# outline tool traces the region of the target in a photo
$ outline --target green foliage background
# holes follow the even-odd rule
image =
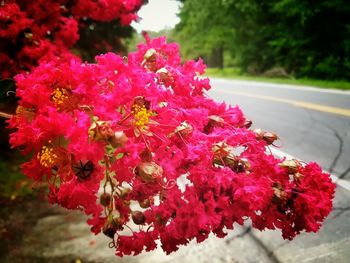
[[[183,5],[179,14],[181,21],[176,28],[176,36],[182,47],[184,58],[204,57],[209,66],[221,67],[235,65],[243,71],[255,74],[260,74],[270,69],[278,67],[285,69],[288,73],[297,77],[307,77],[321,79],[327,79],[350,80],[350,2],[346,0],[220,0],[214,1],[208,0],[181,0]]]

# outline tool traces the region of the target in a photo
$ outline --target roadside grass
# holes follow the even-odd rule
[[[259,76],[254,76],[241,73],[239,69],[235,68],[226,68],[222,69],[214,68],[207,68],[205,75],[209,77],[214,77],[231,79],[252,81],[267,82],[271,83],[286,84],[306,86],[310,86],[322,88],[331,89],[350,90],[350,82],[344,81],[331,81],[319,80],[303,78],[299,79],[293,78],[279,78]]]

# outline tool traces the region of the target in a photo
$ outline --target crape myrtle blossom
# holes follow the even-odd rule
[[[20,99],[16,114],[10,121],[10,127],[18,130],[11,135],[10,141],[13,147],[21,147],[25,154],[32,154],[32,159],[22,166],[25,175],[37,181],[45,180],[50,187],[49,200],[69,209],[79,209],[89,216],[88,223],[95,234],[102,232],[109,237],[119,256],[137,254],[155,249],[160,244],[165,253],[170,253],[194,239],[201,243],[212,233],[219,237],[224,237],[229,229],[233,229],[235,223],[242,224],[249,218],[256,229],[280,229],[284,238],[291,239],[302,231],[316,232],[325,218],[331,211],[335,185],[316,163],[306,163],[296,160],[276,159],[268,150],[278,138],[275,134],[264,131],[250,129],[251,122],[245,118],[240,108],[212,101],[205,93],[210,87],[209,80],[200,76],[206,68],[201,60],[181,63],[177,44],[167,44],[165,38],[161,37],[139,45],[137,52],[129,54],[128,58],[111,53],[97,56],[95,64],[82,63],[74,58],[68,63],[43,63],[29,74],[16,75],[17,95]]]

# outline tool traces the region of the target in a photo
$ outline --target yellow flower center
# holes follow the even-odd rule
[[[68,99],[68,96],[69,94],[67,90],[62,88],[57,88],[53,91],[55,92],[52,92],[51,97],[52,102],[57,106],[59,106],[64,103],[64,101]]]
[[[30,108],[26,108],[22,106],[19,105],[16,109],[16,113],[17,117],[23,117],[27,119],[28,120],[32,120],[34,118],[35,114],[35,110]]]
[[[16,114],[19,115],[20,115],[26,112],[26,109],[23,107],[19,105],[16,109]]]
[[[58,156],[54,153],[54,149],[51,147],[43,146],[40,152],[38,153],[37,158],[38,158],[41,165],[48,168],[52,167],[57,161],[58,160]]]
[[[147,110],[145,106],[133,105],[132,109],[132,113],[134,116],[135,123],[134,123],[136,127],[141,128],[145,127],[149,122],[149,119],[152,115],[152,111],[148,110]]]

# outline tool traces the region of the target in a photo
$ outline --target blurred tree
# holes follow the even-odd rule
[[[185,58],[199,57],[199,56],[203,57],[207,64],[214,67],[223,67],[223,52],[228,49],[232,42],[232,36],[234,33],[234,29],[232,26],[232,17],[230,14],[230,10],[223,1],[197,0],[183,0],[183,5],[179,14],[181,21],[176,27],[177,37],[182,46],[182,51]]]
[[[220,63],[211,63],[211,55],[224,52],[229,52],[234,56],[236,64],[245,71],[258,74],[274,67],[282,67],[299,77],[304,76],[323,79],[345,79],[350,80],[350,6],[348,0],[271,0],[267,1],[249,0],[182,0],[183,5],[179,14],[181,21],[176,28],[178,38],[183,47],[185,57],[192,57],[203,56],[210,66],[220,66]]]
[[[121,54],[126,55],[127,51],[127,48],[125,44],[126,39],[131,37],[134,31],[134,29],[130,26],[124,26],[120,25],[119,21],[115,20],[108,22],[98,22],[88,19],[81,23],[82,25],[79,31],[80,38],[74,48],[75,53],[77,54],[85,60],[92,61],[96,55],[108,52],[113,52]]]
[[[274,0],[270,7],[270,12],[278,18],[275,26],[276,38],[268,43],[277,57],[277,61],[286,67],[289,71],[293,71],[299,76],[307,76],[324,79],[345,79],[350,80],[350,2],[347,0],[286,0],[278,1]]]

